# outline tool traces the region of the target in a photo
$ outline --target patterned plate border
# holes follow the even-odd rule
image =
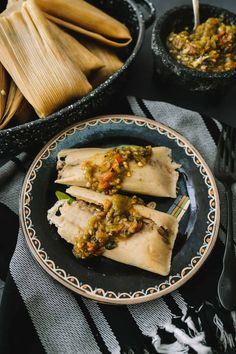
[[[211,252],[217,239],[220,217],[219,195],[214,178],[208,166],[200,154],[185,138],[175,131],[155,121],[140,117],[127,115],[113,115],[109,116],[101,116],[79,123],[77,123],[64,130],[49,141],[36,157],[28,171],[23,184],[20,206],[20,216],[22,228],[28,245],[31,252],[41,266],[54,278],[68,288],[79,294],[99,302],[115,304],[135,304],[155,299],[175,290],[181,286],[191,278],[201,267]],[[144,126],[152,130],[156,130],[159,134],[165,135],[170,139],[175,141],[177,145],[184,149],[186,155],[190,156],[199,170],[208,189],[209,211],[207,216],[209,223],[205,234],[203,243],[196,255],[192,258],[190,263],[178,274],[171,276],[165,281],[158,286],[152,287],[145,290],[139,290],[132,293],[116,293],[112,291],[106,291],[101,288],[93,288],[88,284],[82,284],[79,279],[72,275],[66,274],[65,270],[58,267],[55,263],[47,254],[37,236],[37,233],[32,224],[30,203],[31,201],[31,192],[33,184],[38,172],[42,165],[43,161],[48,158],[59,142],[81,130],[101,124],[106,124],[110,123],[117,124],[122,123],[131,125],[134,124],[141,127]]]

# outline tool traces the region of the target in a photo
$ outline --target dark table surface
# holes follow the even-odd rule
[[[235,116],[236,106],[236,84],[230,91],[225,91],[221,98],[204,95],[190,93],[176,88],[171,85],[167,88],[162,85],[153,75],[153,61],[151,49],[151,36],[152,26],[146,32],[144,43],[130,74],[125,90],[122,94],[128,95],[132,95],[151,100],[159,100],[169,102],[179,106],[198,111],[230,124],[236,126],[236,120]],[[20,296],[13,280],[9,274],[5,289],[5,301],[2,307],[2,316],[0,316],[0,353],[13,353],[17,352],[32,353],[43,353],[43,349],[25,306]],[[215,279],[219,278],[218,269],[215,265],[215,259],[222,257],[223,247],[220,243],[220,247],[212,259],[210,267],[211,271],[199,273],[202,278],[195,277],[195,287],[185,287],[185,293],[192,302],[197,304],[201,302],[207,291],[200,291],[199,296],[195,296],[195,289],[199,289],[199,278],[200,280],[201,289],[208,289],[214,298],[215,290],[212,286],[208,287],[208,274],[214,275]],[[8,263],[14,250],[18,228],[18,217],[12,211],[1,204],[0,220],[2,221],[3,229],[8,230],[8,239],[2,237],[2,242],[7,239],[8,248],[0,247],[0,251],[4,252],[9,249],[9,256]],[[130,328],[127,318],[134,322],[131,316],[125,312],[118,313],[117,307],[113,307],[112,311],[109,317],[110,322],[114,323],[113,332],[117,327],[117,318],[122,318],[123,322],[121,327],[122,343],[126,343],[126,336],[130,346],[130,341],[134,342],[137,347],[143,338],[139,329],[134,326]],[[161,16],[165,11],[177,5],[187,4],[191,3],[191,0],[152,0],[157,10],[157,16]],[[236,0],[209,0],[205,1],[201,0],[202,3],[208,3],[226,8],[236,13]],[[205,307],[210,305],[209,301],[206,306],[201,307],[203,316],[207,313]],[[1,350],[1,345],[7,344],[8,351]],[[209,334],[213,328],[208,326],[208,321],[206,325]],[[235,353],[234,347],[229,353]],[[10,350],[17,345],[17,350]],[[3,263],[3,258],[0,253],[0,259]],[[176,315],[175,322],[179,320]],[[174,299],[169,299],[171,304]],[[7,272],[8,266],[5,267]]]
[[[163,87],[163,84],[153,75],[154,71],[153,66],[153,60],[151,48],[151,41],[152,25],[146,32],[144,42],[141,50],[138,55],[137,60],[131,72],[126,88],[126,92],[128,95],[132,95],[151,100],[159,100],[169,102],[188,109],[195,110],[201,113],[206,114],[218,120],[229,124],[236,127],[236,84],[231,88],[225,91],[219,96],[210,97],[209,94],[193,93],[188,92],[169,84],[168,87]],[[172,7],[184,4],[191,4],[191,0],[151,0],[157,9],[157,18]],[[222,7],[236,13],[236,0],[201,0],[200,3],[207,3],[215,6]]]

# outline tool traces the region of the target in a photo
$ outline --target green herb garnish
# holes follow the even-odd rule
[[[56,191],[56,193],[55,193],[58,200],[67,200],[68,204],[71,204],[76,200],[70,196],[69,195],[65,193],[60,191]]]

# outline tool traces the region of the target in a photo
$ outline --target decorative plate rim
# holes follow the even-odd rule
[[[28,246],[32,254],[43,269],[56,280],[71,290],[81,295],[94,300],[98,302],[123,305],[126,304],[135,304],[152,300],[163,296],[177,289],[189,280],[202,266],[210,254],[214,246],[217,239],[220,220],[220,207],[219,196],[215,180],[211,171],[204,159],[195,147],[184,137],[174,130],[156,121],[134,115],[114,114],[94,117],[86,120],[82,122],[78,122],[66,128],[52,138],[41,150],[37,155],[31,165],[24,179],[20,201],[20,219],[23,232]],[[118,293],[100,288],[93,289],[89,284],[82,284],[77,277],[66,274],[65,269],[60,269],[48,256],[45,250],[41,247],[41,243],[38,238],[30,217],[31,213],[30,204],[31,199],[30,194],[33,182],[37,176],[37,172],[42,165],[43,160],[47,159],[50,154],[56,147],[58,142],[60,142],[68,136],[92,126],[111,123],[117,124],[122,123],[129,124],[135,124],[138,126],[145,126],[151,130],[155,130],[160,134],[165,135],[170,139],[175,141],[177,145],[184,149],[186,155],[190,156],[200,172],[208,189],[209,205],[208,219],[209,223],[205,232],[204,241],[199,250],[192,258],[190,264],[183,268],[180,274],[171,275],[162,283],[158,286],[150,287],[144,290],[137,290],[132,293]]]

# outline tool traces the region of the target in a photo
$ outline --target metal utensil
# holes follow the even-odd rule
[[[199,0],[192,0],[193,9],[194,15],[194,25],[193,30],[195,30],[200,23],[199,7]]]
[[[215,173],[215,177],[224,184],[227,201],[227,209],[228,213],[227,220],[227,230],[225,250],[223,260],[223,269],[218,284],[218,297],[223,307],[228,310],[236,309],[236,259],[234,247],[233,230],[232,190],[232,186],[236,181],[236,129],[226,126],[222,130],[218,146],[217,154],[214,171]]]

